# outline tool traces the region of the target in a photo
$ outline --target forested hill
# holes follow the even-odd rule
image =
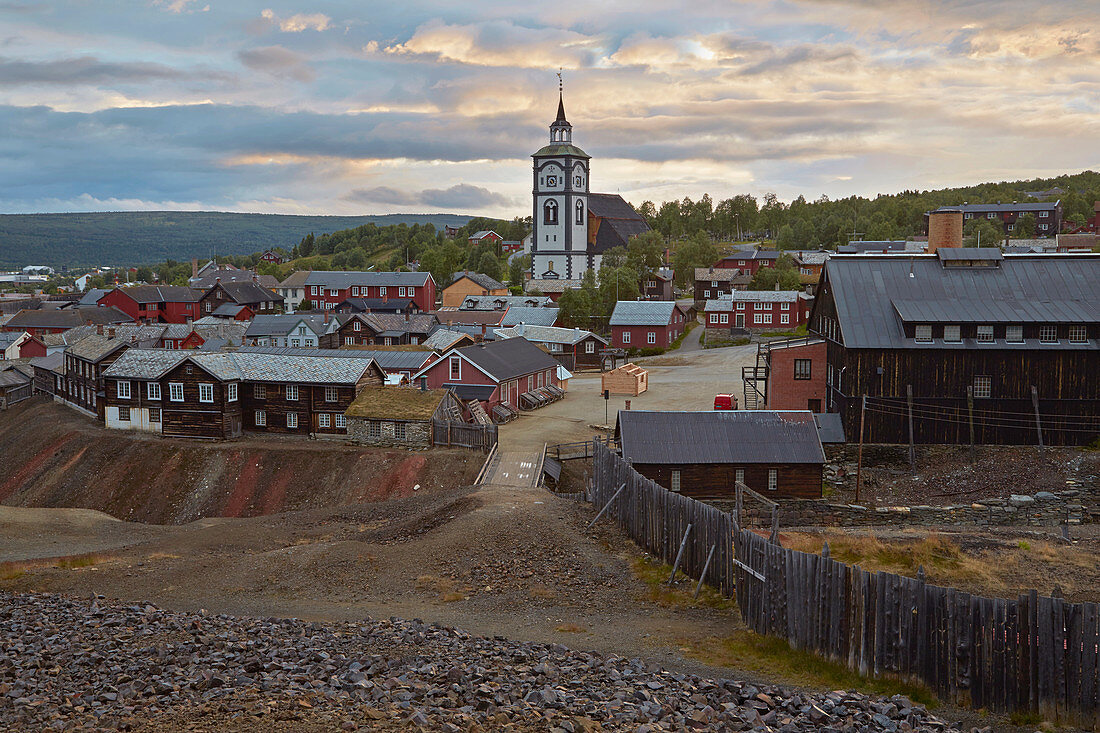
[[[279,246],[289,250],[309,233],[333,232],[373,223],[380,225],[431,224],[440,230],[445,225],[460,227],[472,217],[453,214],[398,214],[363,216],[309,216],[208,212],[164,212],[121,212],[0,215],[0,269],[36,264],[52,266],[133,265],[160,263],[169,260],[186,261],[193,257],[210,257],[212,252],[222,255],[243,255]]]

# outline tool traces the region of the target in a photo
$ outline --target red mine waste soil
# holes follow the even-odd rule
[[[76,433],[69,433],[41,449],[28,461],[21,466],[0,488],[0,501],[4,501],[29,477],[38,472],[40,468],[62,448],[76,437]],[[8,454],[12,459],[16,459],[15,454]],[[13,461],[18,466],[18,460]]]

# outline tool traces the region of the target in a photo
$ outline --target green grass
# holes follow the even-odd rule
[[[744,630],[723,638],[711,637],[699,642],[686,641],[681,644],[689,655],[706,664],[750,671],[779,679],[784,683],[832,690],[839,689],[853,689],[868,693],[890,696],[900,694],[931,709],[937,706],[938,700],[928,687],[891,678],[869,678],[810,652],[794,649],[783,639],[763,636]]]
[[[787,337],[792,338],[806,336],[808,333],[808,326],[804,324],[793,330],[765,332],[760,335],[764,337]]]
[[[724,598],[719,591],[707,585],[701,589],[698,599],[694,599],[693,595],[697,581],[679,572],[677,574],[677,583],[670,587],[667,583],[672,570],[671,566],[646,557],[640,557],[633,560],[632,565],[635,576],[647,586],[647,599],[664,606],[677,607],[704,607],[723,610],[731,610],[736,607],[735,600]]]

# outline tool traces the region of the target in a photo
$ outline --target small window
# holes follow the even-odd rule
[[[379,295],[382,296],[386,296],[387,294],[387,287],[383,286],[379,287]]]
[[[262,384],[254,384],[253,393],[253,397],[256,399],[266,399],[266,385]]]
[[[130,399],[131,395],[131,385],[129,380],[121,380],[117,382],[117,397],[120,399]]]
[[[931,325],[925,324],[920,324],[915,327],[915,340],[918,342],[928,343],[932,341],[932,330]]]
[[[622,344],[629,344],[631,341],[631,333],[628,331],[624,331],[622,334]]]
[[[549,225],[556,225],[558,222],[557,212],[558,206],[556,202],[552,199],[546,202],[544,206],[544,224]]]
[[[199,401],[203,403],[213,403],[214,399],[214,391],[213,384],[207,383],[199,383]]]
[[[736,468],[735,471],[735,483],[744,484],[745,476],[745,470],[742,468]]]
[[[227,385],[227,402],[236,402],[238,398],[238,384],[234,382]]]
[[[1041,325],[1039,331],[1039,339],[1041,343],[1058,343],[1057,328],[1055,325]]]
[[[334,417],[334,424],[336,428],[341,429],[346,428],[346,420],[345,415],[337,413]]]
[[[595,344],[592,340],[585,342],[585,354],[591,354],[595,353]]]
[[[355,320],[353,324],[353,330],[356,331],[360,331],[361,329],[361,322],[357,320]]]
[[[707,290],[704,290],[704,299],[710,299],[711,297],[711,292],[709,289],[705,289]]]
[[[257,427],[262,427],[266,426],[266,412],[263,410],[256,410],[254,416],[254,422]]]
[[[299,398],[299,389],[298,385],[291,384],[286,386],[286,401],[297,401]]]
[[[118,409],[118,421],[130,421],[130,406],[120,406]]]
[[[777,491],[777,469],[772,468],[768,470],[768,491]]]
[[[1040,211],[1039,214],[1039,218],[1048,218],[1051,212],[1047,211]]]
[[[789,314],[781,314],[780,318],[780,322],[783,324],[789,324],[790,320],[790,318]]]
[[[351,295],[354,297],[358,297],[359,293],[359,289],[356,285],[351,288]]]
[[[325,386],[325,402],[336,402],[338,399],[338,388],[334,386]]]
[[[783,310],[790,310],[790,303],[781,303],[780,305],[780,309]]]
[[[671,482],[670,489],[674,492],[680,492],[681,488],[681,471],[677,469],[673,469],[671,472]]]
[[[294,347],[299,347],[301,344],[301,340],[297,338],[292,338],[291,341],[291,346]]]
[[[709,318],[709,322],[713,324],[719,323],[718,322],[718,314],[714,313],[712,313]]]
[[[721,313],[723,314],[720,314],[720,323],[723,324],[728,324],[729,320],[729,314],[725,313]]]
[[[957,343],[961,341],[961,333],[959,325],[946,325],[944,328],[944,341],[948,343]]]
[[[990,343],[994,341],[993,330],[993,325],[977,325],[976,338],[979,343]]]
[[[576,213],[575,224],[580,225],[585,224],[584,213],[584,205],[582,201],[578,200],[575,207]]]
[[[718,281],[711,281],[711,287],[714,288],[718,288],[719,286]]]
[[[349,346],[354,345],[356,339],[352,336],[345,336],[344,341],[344,345]]]
[[[326,413],[322,413],[318,415],[318,424],[320,428],[330,428],[330,415]]]
[[[794,359],[794,379],[799,380],[807,380],[811,379],[812,369],[812,359]]]
[[[738,302],[736,305],[736,309],[739,310],[745,310],[747,305],[743,302]]]
[[[755,313],[757,314],[754,314],[754,324],[761,324],[763,321],[763,315],[759,313]]]
[[[1008,325],[1006,328],[1006,342],[1011,343],[1021,343],[1024,341],[1023,334],[1023,329],[1022,325]]]
[[[149,408],[149,421],[152,423],[162,423],[162,414],[160,408]]]
[[[456,356],[452,356],[449,361],[449,370],[451,380],[461,380],[461,358]]]
[[[286,428],[298,428],[298,416],[296,412],[290,412],[286,414]]]
[[[176,402],[180,402],[184,401],[184,385],[181,383],[169,383],[170,401]]]
[[[651,331],[647,333],[647,344],[656,344],[656,333]]]
[[[1071,325],[1069,328],[1069,341],[1072,343],[1083,343],[1087,342],[1087,327],[1084,325]]]
[[[987,219],[991,220],[996,218],[996,214],[994,212],[990,212],[988,213],[987,214]]]
[[[973,393],[974,397],[979,398],[988,398],[991,394],[991,377],[987,376],[977,376],[974,378]]]
[[[767,313],[763,314],[763,320],[764,324],[771,324],[772,322],[772,314],[770,313]]]
[[[193,366],[189,364],[185,366],[185,373],[189,375],[193,373]]]

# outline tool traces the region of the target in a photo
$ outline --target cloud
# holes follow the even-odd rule
[[[305,62],[307,57],[278,45],[274,45],[246,50],[238,52],[238,58],[247,67],[273,76],[290,78],[303,82],[308,82],[314,80],[315,74],[311,67]]]
[[[74,85],[128,83],[178,78],[184,75],[180,71],[161,64],[136,62],[105,62],[91,56],[36,62],[0,57],[0,88],[31,84]]]
[[[355,202],[404,206],[424,205],[461,210],[472,210],[516,205],[510,197],[495,193],[486,188],[468,184],[457,184],[445,189],[428,189],[418,192],[405,191],[386,186],[355,189],[343,196],[343,200]]]
[[[437,18],[421,25],[407,41],[386,47],[385,51],[389,54],[414,57],[423,56],[443,61],[483,66],[550,69],[562,66],[573,68],[591,65],[599,56],[600,39],[569,30],[556,28],[533,28],[521,26],[509,21],[502,20],[471,24],[449,24]]]
[[[280,18],[270,9],[264,9],[261,13],[261,17],[272,25],[277,25],[282,32],[293,33],[299,33],[307,30],[324,31],[330,27],[331,21],[330,17],[321,13],[305,14],[297,14],[284,18]]]
[[[194,4],[197,0],[154,0],[153,4],[164,9],[169,12],[177,14],[195,12],[209,12],[210,6],[206,5],[198,9],[192,9],[190,6]]]

